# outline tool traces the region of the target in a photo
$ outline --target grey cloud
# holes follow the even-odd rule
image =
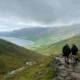
[[[11,29],[13,28],[14,29],[26,27],[30,26],[28,25],[27,24],[27,23],[34,22],[38,24],[42,24],[46,25],[53,24],[53,26],[56,22],[58,24],[59,22],[63,23],[67,23],[65,24],[72,22],[72,21],[75,22],[80,21],[80,0],[0,0],[0,29],[2,29],[2,26],[5,26],[6,29],[7,27]],[[24,25],[17,24],[20,22],[24,23],[27,25],[22,24]]]

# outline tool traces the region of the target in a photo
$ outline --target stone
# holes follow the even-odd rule
[[[72,78],[73,77],[69,76],[64,79],[66,80],[71,80]]]
[[[71,69],[67,68],[69,69],[66,69],[67,71],[72,72],[75,70]]]
[[[64,78],[60,76],[58,76],[58,79],[60,80],[64,80]]]
[[[58,80],[56,76],[53,80]]]
[[[26,65],[32,65],[32,62],[26,62]]]
[[[56,57],[55,60],[56,58],[55,62],[55,66],[54,64],[55,68],[55,74],[56,74],[54,79],[52,80],[75,80],[74,77],[73,78],[71,74],[72,72],[76,72],[80,73],[80,62],[78,62],[75,66],[72,64],[72,60],[70,58],[69,60],[69,64],[66,62],[64,57]]]
[[[61,70],[60,72],[60,76],[64,77],[68,76],[69,72],[66,70]]]
[[[58,67],[60,68],[58,69],[62,70],[66,69],[65,66],[66,65],[62,65]]]
[[[63,57],[56,57],[56,60],[58,60],[62,63],[60,64],[65,64],[65,58]]]
[[[38,75],[43,75],[45,72],[45,70],[43,70],[39,72]]]

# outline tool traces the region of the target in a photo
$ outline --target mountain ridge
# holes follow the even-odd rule
[[[18,30],[16,30],[12,32],[6,34],[6,36],[16,37],[25,39],[34,41],[36,44],[49,44],[61,41],[62,40],[64,40],[74,36],[80,34],[80,30],[79,32],[80,28],[80,24],[76,24],[74,25],[69,26],[55,27],[46,27],[48,28],[37,27],[33,28],[35,27],[31,28],[25,28]]]

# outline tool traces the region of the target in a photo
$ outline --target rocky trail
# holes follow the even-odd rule
[[[64,57],[55,57],[55,69],[56,67],[55,72],[55,78],[52,80],[80,80],[79,77],[80,77],[79,72],[80,74],[80,62],[77,62],[77,64],[75,64],[75,66],[71,63],[67,64],[65,61]],[[78,73],[78,74],[77,75],[77,73]],[[78,77],[75,77],[76,76]]]
[[[51,68],[55,67],[55,73],[54,71],[55,75],[55,76],[53,80],[80,80],[80,73],[79,75],[80,71],[80,62],[78,61],[74,66],[71,61],[70,59],[69,61],[69,65],[66,61],[65,63],[65,58],[61,56],[57,56],[59,57],[55,57],[55,59],[48,65],[46,66],[49,67],[53,67]],[[7,77],[15,73],[24,69],[26,67],[22,67],[22,68],[17,69],[7,73],[4,77],[6,78]],[[45,72],[45,70],[42,70],[36,74],[33,78],[39,76],[43,75]],[[30,66],[34,63],[31,62],[26,62],[26,65]]]

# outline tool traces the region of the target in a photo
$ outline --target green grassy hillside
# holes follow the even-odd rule
[[[15,69],[21,67],[25,64],[26,61],[36,61],[41,59],[44,57],[42,55],[30,50],[24,48],[11,43],[4,40],[0,39],[0,76],[5,74],[6,73]]]
[[[80,27],[79,24],[73,25],[72,26],[65,26],[65,27],[53,27],[53,28],[48,28],[46,30],[42,31],[40,33],[37,33],[37,36],[38,36],[37,40],[35,41],[35,45],[32,45],[32,46],[25,46],[25,48],[32,49],[32,50],[36,50],[36,48],[40,48],[41,47],[43,50],[44,51],[44,49],[46,46],[49,46],[49,44],[52,44],[50,46],[54,44],[54,45],[57,45],[59,41],[60,43],[63,43],[64,42],[65,45],[65,42],[64,42],[67,39],[71,37],[75,36],[80,34],[80,31],[79,31],[80,30]],[[47,51],[50,54],[48,51],[49,51],[49,50],[47,50],[47,48],[46,48],[46,51],[44,52],[44,54],[47,54]],[[38,49],[38,52],[40,52],[40,50]],[[54,43],[57,43],[57,44],[54,44]],[[42,50],[41,50],[41,53],[42,53]],[[53,52],[51,54],[53,54]],[[50,51],[51,52],[51,50]],[[76,27],[75,26],[76,26]],[[34,37],[34,36],[33,37]],[[27,38],[28,39],[28,38]],[[60,41],[61,41],[61,42]],[[44,45],[45,45],[45,46]],[[43,47],[44,46],[44,47]],[[52,47],[53,48],[53,47]],[[53,50],[52,50],[53,51]]]
[[[73,43],[77,45],[79,49],[78,55],[80,58],[80,35],[77,35],[77,36],[64,40],[57,43],[43,46],[39,47],[41,48],[36,49],[37,51],[45,54],[46,55],[51,55],[52,57],[49,56],[48,58],[39,62],[35,64],[30,67],[26,68],[25,69],[21,71],[16,73],[16,74],[10,76],[5,80],[52,80],[55,75],[55,71],[54,73],[55,68],[53,67],[54,63],[54,56],[52,55],[57,54],[58,54],[58,55],[62,53],[62,47],[67,43],[71,46]],[[40,74],[40,72],[42,72],[43,70],[43,73]]]
[[[69,44],[71,47],[72,44],[76,44],[78,47],[79,49],[80,47],[80,35],[76,35],[78,36],[75,36],[71,38],[58,42],[53,44],[41,46],[38,48],[33,47],[34,50],[41,53],[44,53],[45,55],[58,54],[62,53],[62,49],[65,44]]]
[[[53,63],[53,59],[55,58],[51,57],[48,57],[48,58],[36,63],[33,65],[24,69],[24,70],[18,72],[13,75],[12,75],[5,79],[6,80],[52,80],[54,75],[54,70],[55,70],[52,63]]]
[[[49,55],[62,53],[62,49],[65,44],[69,44],[71,47],[72,44],[76,44],[79,48],[80,46],[80,35],[78,35],[71,37],[71,38],[60,41],[52,44],[45,44],[39,45],[41,44],[36,44],[32,46],[28,46],[25,48],[28,48],[43,54],[45,55]]]

